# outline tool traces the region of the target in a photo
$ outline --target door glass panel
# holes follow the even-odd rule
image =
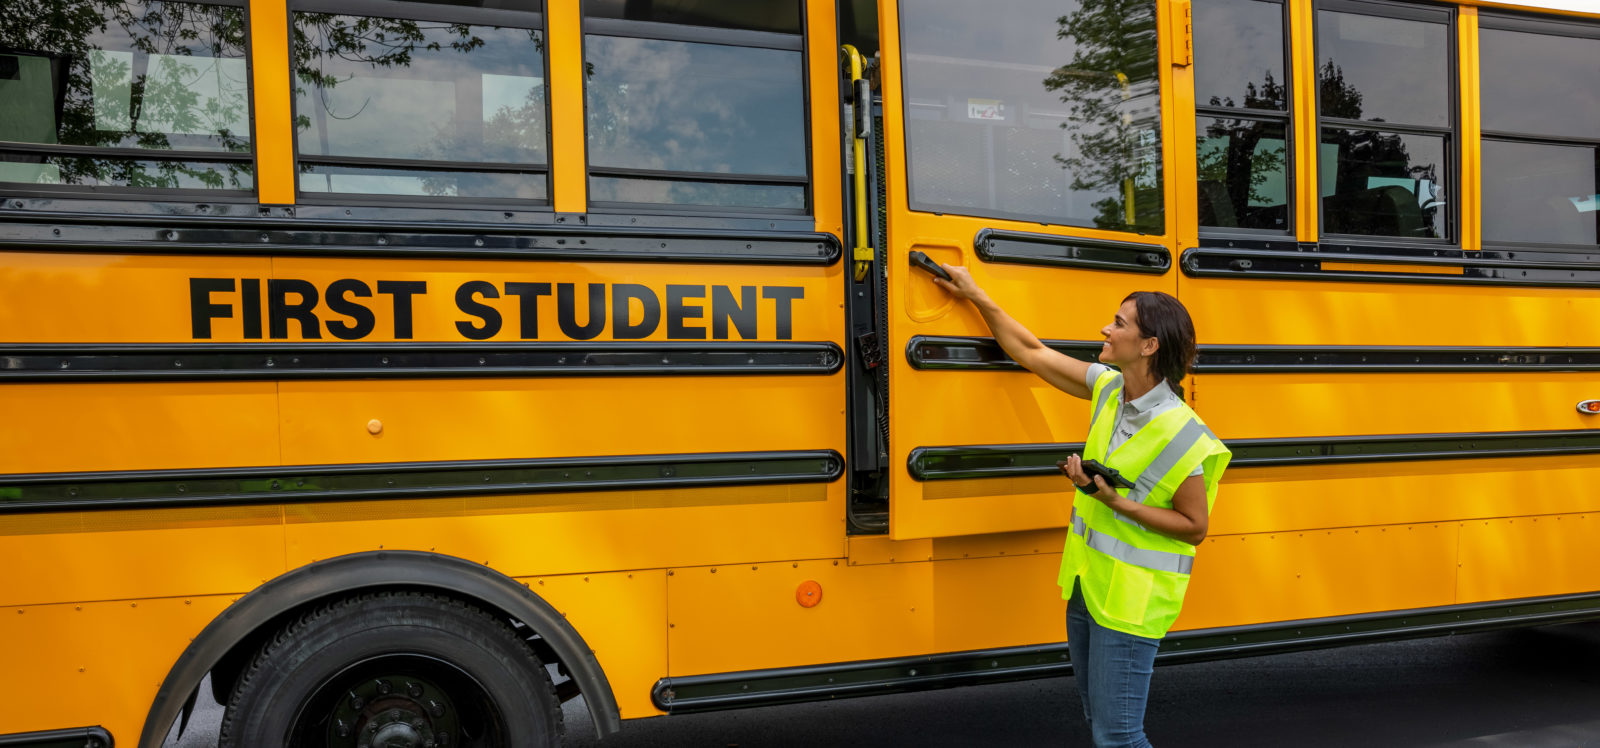
[[[1322,133],[1323,162],[1322,199],[1324,229],[1331,233],[1417,238],[1448,238],[1444,185],[1448,183],[1445,139],[1441,137],[1346,129],[1324,129]]]
[[[1155,233],[1164,227],[1155,3],[1100,0],[1014,0],[998,13],[993,5],[962,0],[903,0],[901,22],[911,205],[913,209]]]
[[[1327,117],[1445,127],[1450,125],[1450,90],[1448,28],[1446,24],[1325,11],[1318,14],[1318,67],[1321,115]]]
[[[1532,242],[1537,243],[1596,244],[1600,213],[1600,149],[1589,145],[1555,145],[1486,140],[1482,142],[1483,164],[1483,230],[1485,240],[1514,243]]]

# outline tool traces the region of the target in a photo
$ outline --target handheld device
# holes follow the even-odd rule
[[[922,252],[913,250],[909,254],[909,258],[912,265],[946,281],[951,281],[952,279],[949,273],[939,264]]]
[[[1117,470],[1092,459],[1082,459],[1081,466],[1085,474],[1091,477],[1100,476],[1109,486],[1132,489],[1135,485],[1120,474]],[[1058,460],[1057,465],[1065,473],[1068,462]]]

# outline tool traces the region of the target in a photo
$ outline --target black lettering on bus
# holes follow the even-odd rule
[[[306,280],[296,279],[267,279],[267,311],[269,336],[274,339],[284,339],[288,337],[288,324],[291,319],[300,322],[300,336],[306,339],[321,339],[321,329],[314,311],[319,299],[319,293],[315,285]],[[289,294],[296,294],[299,298],[296,303],[291,304],[288,299]]]
[[[551,284],[540,282],[506,282],[505,287],[506,295],[520,297],[520,338],[524,340],[538,339],[538,297],[551,294]]]
[[[706,329],[702,326],[689,327],[684,324],[686,319],[703,319],[705,315],[704,307],[699,305],[691,306],[685,303],[687,299],[703,299],[706,295],[706,287],[702,285],[678,285],[670,284],[666,286],[667,300],[667,338],[672,339],[706,339]]]
[[[261,278],[245,278],[240,281],[241,301],[241,318],[243,330],[243,338],[248,339],[261,339],[263,333],[261,309]]]
[[[731,320],[741,339],[754,339],[758,334],[757,288],[752,286],[740,286],[739,291],[739,299],[735,298],[732,291],[728,286],[712,286],[712,335],[714,339],[724,340],[729,338],[729,324]]]
[[[411,339],[413,335],[413,311],[412,296],[426,294],[426,281],[380,281],[376,282],[378,294],[393,294],[394,339]]]
[[[615,284],[612,291],[613,338],[618,340],[641,339],[648,337],[659,327],[661,316],[661,306],[660,301],[653,290],[646,286],[638,284]],[[642,306],[642,315],[640,321],[635,324],[631,319],[632,300],[638,300]]]
[[[577,325],[576,316],[575,283],[558,283],[557,288],[557,310],[558,324],[563,334],[574,340],[589,340],[599,335],[604,330],[606,319],[606,309],[605,304],[606,288],[604,284],[588,284],[588,321],[582,326]]]
[[[332,312],[349,317],[353,320],[353,324],[337,320],[327,320],[325,325],[331,335],[341,340],[356,340],[369,336],[375,329],[375,314],[364,305],[347,299],[347,294],[359,297],[373,297],[372,289],[365,283],[356,279],[340,279],[329,285],[325,295],[325,303]]]
[[[763,287],[763,297],[775,300],[776,312],[776,339],[781,340],[792,339],[791,305],[793,301],[804,297],[804,287],[774,286]]]
[[[456,327],[462,336],[472,340],[484,340],[490,338],[499,333],[503,322],[500,312],[495,308],[476,301],[473,296],[481,295],[485,298],[499,298],[500,294],[493,284],[486,281],[477,280],[464,283],[457,290],[455,300],[459,310],[483,320],[483,324],[479,326],[467,321],[456,321]]]
[[[211,319],[230,318],[234,315],[230,304],[216,304],[211,302],[211,294],[218,292],[233,292],[235,288],[235,280],[231,278],[190,278],[191,312],[192,337],[196,339],[208,339],[212,338]]]

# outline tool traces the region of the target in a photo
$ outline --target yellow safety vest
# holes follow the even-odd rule
[[[1195,554],[1193,545],[1158,534],[1117,513],[1094,497],[1075,491],[1072,518],[1058,580],[1064,598],[1070,597],[1075,581],[1094,620],[1102,626],[1133,635],[1151,638],[1162,638],[1178,617],[1187,588]],[[1116,491],[1130,499],[1151,506],[1171,508],[1175,491],[1197,466],[1203,469],[1208,513],[1215,502],[1218,483],[1232,455],[1186,403],[1171,408],[1140,429],[1108,456],[1107,452],[1116,410],[1120,406],[1123,376],[1109,370],[1096,379],[1091,397],[1093,412],[1084,455],[1116,469],[1136,486]]]

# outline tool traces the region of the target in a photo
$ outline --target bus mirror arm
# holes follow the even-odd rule
[[[870,81],[864,77],[853,81],[854,93],[855,137],[864,140],[871,139],[873,132],[872,94]]]

